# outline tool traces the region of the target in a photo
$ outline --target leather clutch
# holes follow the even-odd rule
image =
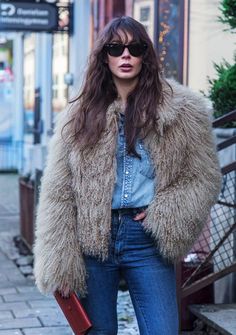
[[[75,334],[76,335],[85,335],[92,326],[92,325],[78,297],[74,292],[70,294],[71,295],[67,298],[62,297],[60,293],[57,290],[54,294],[56,300],[63,312],[70,326]]]

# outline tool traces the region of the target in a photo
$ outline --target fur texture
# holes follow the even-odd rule
[[[103,260],[107,259],[111,220],[111,203],[116,174],[116,160],[115,153],[120,105],[115,102],[107,109],[107,125],[102,137],[93,148],[82,153],[75,145],[70,144],[62,139],[61,132],[63,126],[69,119],[69,113],[62,113],[50,143],[49,153],[46,167],[43,176],[36,222],[36,240],[34,248],[35,260],[34,270],[37,284],[41,292],[48,293],[67,284],[70,288],[80,292],[82,296],[86,294],[86,271],[83,260],[83,254],[96,256]],[[199,95],[173,81],[169,81],[173,91],[173,95],[166,95],[170,88],[165,84],[165,98],[162,106],[158,107],[159,116],[158,129],[149,133],[143,142],[149,150],[155,166],[158,182],[154,198],[147,210],[147,215],[143,222],[144,229],[151,232],[157,247],[168,262],[174,262],[178,260],[188,252],[201,231],[207,219],[211,206],[216,202],[221,184],[221,175],[214,142],[211,130],[211,117],[205,100]],[[63,133],[65,138],[69,138],[70,128],[68,125]]]

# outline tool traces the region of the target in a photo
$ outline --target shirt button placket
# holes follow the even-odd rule
[[[125,158],[125,162],[124,169],[125,173],[124,177],[125,181],[124,194],[124,205],[128,207],[130,202],[131,192],[131,175],[132,161],[132,157],[126,155]]]
[[[125,206],[128,206],[129,200],[128,184],[128,178],[126,174],[124,176],[125,180],[124,195],[124,202]],[[127,170],[128,161],[128,157],[126,154],[125,159],[125,164],[124,168],[126,172]]]

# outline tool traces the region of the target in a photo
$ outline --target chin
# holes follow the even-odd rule
[[[136,78],[138,76],[133,74],[132,75],[130,74],[124,74],[122,75],[118,75],[117,78],[120,79],[124,79],[131,80]]]

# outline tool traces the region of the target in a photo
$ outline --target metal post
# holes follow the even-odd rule
[[[160,31],[159,22],[159,2],[158,0],[154,0],[154,47],[156,51],[157,52],[158,52],[159,36]]]
[[[38,33],[36,33],[35,44],[35,96],[34,117],[34,144],[39,144],[41,139],[40,133],[41,129],[41,100],[40,102],[41,94],[40,90],[41,84],[41,75],[43,59],[42,57],[41,50],[42,45],[41,44],[41,35]]]
[[[182,0],[179,6],[180,6],[179,10],[180,14],[179,19],[179,40],[178,61],[178,81],[181,83],[186,85],[188,81],[188,60],[189,38],[189,27],[190,5],[190,1],[188,0]]]
[[[43,132],[41,142],[43,144],[47,144],[49,138],[52,133],[52,49],[53,39],[52,34],[42,33],[41,36],[41,43],[42,41],[41,48],[42,59],[41,68],[41,94],[42,98],[41,105],[41,118],[44,126],[42,130]]]
[[[14,109],[14,141],[18,144],[17,148],[18,152],[17,156],[18,166],[17,166],[19,171],[22,172],[23,166],[23,153],[24,119],[23,95],[23,54],[23,34],[19,33],[15,35],[13,41],[13,56],[14,64],[13,62],[14,85],[14,100],[15,102],[13,107]]]
[[[40,88],[36,88],[35,91],[35,96],[34,115],[34,144],[40,144],[42,128],[41,125],[41,99]]]
[[[23,70],[22,72],[23,66],[23,35],[20,33],[16,34],[15,35],[13,45],[13,57],[14,63],[13,67],[14,79],[14,97],[15,105],[14,103],[15,113],[15,128],[14,140],[17,141],[22,141],[23,139],[23,117],[24,119],[23,112]]]
[[[69,65],[70,73],[72,73],[74,77],[73,83],[74,83],[70,90],[69,95],[74,96],[78,91],[81,86],[86,68],[87,63],[87,59],[90,49],[89,40],[90,42],[90,14],[91,10],[90,5],[90,1],[76,0],[74,3],[74,27],[73,34],[70,38],[69,44],[70,52]]]

